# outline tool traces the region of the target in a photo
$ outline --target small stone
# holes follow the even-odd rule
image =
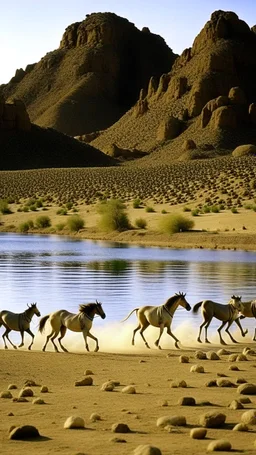
[[[229,368],[229,370],[234,371],[240,371],[238,366],[234,365],[230,365]]]
[[[25,388],[21,390],[19,394],[19,398],[24,397],[30,397],[34,396],[34,393],[32,389],[28,387],[25,387]]]
[[[187,384],[185,380],[182,380],[178,382],[178,387],[181,388],[187,388]]]
[[[205,386],[208,387],[217,387],[217,380],[211,380],[207,382],[206,382]]]
[[[146,363],[146,361],[141,359],[139,362],[140,363]]]
[[[195,358],[202,360],[206,360],[207,358],[206,353],[203,351],[198,350],[198,351],[195,352]]]
[[[189,363],[189,357],[184,355],[181,355],[179,358],[179,362],[182,363]]]
[[[8,390],[17,389],[17,386],[14,384],[10,384],[7,389]]]
[[[185,388],[187,387],[187,383],[183,380],[178,382],[176,381],[171,381],[170,386],[172,388]]]
[[[248,404],[252,403],[251,399],[250,398],[245,396],[246,397],[240,397],[239,400],[242,404]]]
[[[212,351],[208,351],[206,354],[207,359],[212,360],[220,360],[220,358],[218,354],[216,352]]]
[[[93,380],[90,376],[86,376],[86,377],[79,381],[77,381],[75,382],[75,386],[91,386],[93,384]]]
[[[13,397],[10,391],[4,391],[0,393],[0,398],[9,399],[13,398]]]
[[[121,390],[122,393],[129,394],[136,394],[136,390],[134,386],[129,385],[125,387]]]
[[[207,433],[207,432],[206,428],[193,428],[190,432],[190,437],[194,439],[204,439]]]
[[[234,400],[230,403],[229,408],[233,410],[242,409],[244,408],[243,404],[239,401],[238,400]]]
[[[14,415],[11,411],[10,413],[9,411],[8,416],[14,416]]]
[[[239,423],[237,424],[233,427],[233,431],[238,431],[245,432],[249,431],[249,429],[247,425],[243,423]]]
[[[219,413],[215,411],[211,412],[209,412],[204,414],[200,416],[199,421],[200,425],[206,428],[218,428],[223,426],[226,420],[226,415],[222,413]]]
[[[24,386],[27,387],[36,387],[39,385],[32,379],[28,379],[30,380],[26,380],[24,383]]]
[[[237,356],[239,355],[235,354],[232,354],[230,355],[229,356],[228,361],[231,362],[235,362],[237,360]]]
[[[239,361],[248,361],[248,359],[246,355],[242,354],[238,354],[236,359],[237,363]]]
[[[245,378],[239,377],[236,379],[236,383],[239,384],[243,384],[247,383],[247,380]]]
[[[159,402],[159,406],[163,407],[167,407],[168,405],[168,401],[166,400],[161,401]]]
[[[179,399],[178,404],[182,406],[194,406],[196,405],[196,401],[195,398],[191,397],[183,397]]]
[[[33,400],[32,403],[33,404],[41,404],[39,405],[44,404],[45,404],[45,401],[44,400],[40,398],[37,398]]]
[[[28,402],[28,400],[24,397],[20,397],[16,398],[16,397],[11,401],[16,402],[20,402],[20,403],[24,402]]]
[[[134,455],[162,455],[162,453],[160,449],[154,446],[147,444],[145,445],[140,445],[135,448],[133,452]]]
[[[64,426],[64,428],[67,429],[82,429],[86,426],[85,425],[84,419],[78,416],[71,416],[65,421]]]
[[[90,417],[90,421],[93,422],[100,421],[101,419],[100,415],[99,415],[96,413],[92,413]]]
[[[237,389],[237,393],[245,395],[255,395],[256,393],[256,384],[246,383],[245,384],[241,384]]]
[[[112,432],[117,433],[130,433],[131,431],[128,425],[124,423],[114,423],[111,428]]]
[[[220,378],[219,380],[218,378],[216,382],[218,387],[236,387],[236,385],[229,380],[224,378]]]
[[[256,410],[252,409],[247,411],[242,414],[241,419],[242,423],[244,423],[250,425],[256,425]]]
[[[25,426],[17,427],[13,428],[10,432],[9,435],[9,439],[16,440],[25,440],[34,439],[40,437],[39,431],[38,430],[35,426],[29,425],[23,425]]]
[[[94,375],[94,374],[90,369],[86,369],[84,373],[85,376],[90,375]]]
[[[222,439],[219,440],[211,441],[207,448],[208,453],[209,452],[216,451],[230,451],[232,447],[230,442],[226,440]]]
[[[48,393],[49,391],[47,386],[42,386],[40,390],[41,393]]]
[[[219,377],[223,377],[221,378],[226,377],[227,377],[227,375],[223,373],[217,373],[218,378]]]
[[[101,387],[101,390],[104,391],[109,391],[109,392],[114,390],[115,386],[113,382],[112,381],[108,381],[108,382],[103,383]]]
[[[190,372],[203,373],[204,373],[204,367],[200,365],[196,365],[198,364],[194,365],[190,368]]]
[[[225,349],[219,349],[217,352],[217,353],[219,356],[224,355],[230,355],[230,351],[229,351]]]
[[[158,418],[156,423],[157,427],[161,427],[163,428],[169,425],[178,426],[185,426],[186,424],[186,420],[185,416],[179,416],[176,415],[172,416],[165,416]]]
[[[115,387],[120,385],[120,381],[109,379],[109,382],[113,383]],[[134,385],[133,381],[132,383],[131,381],[131,385]]]
[[[115,437],[113,438],[112,439],[111,437],[110,442],[119,443],[124,443],[128,442],[126,440],[122,438]]]

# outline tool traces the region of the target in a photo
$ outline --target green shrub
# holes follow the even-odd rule
[[[62,231],[64,229],[65,225],[65,223],[58,223],[56,226],[56,230],[58,231]]]
[[[34,228],[34,223],[32,219],[31,219],[27,221],[28,224],[30,229]]]
[[[219,207],[220,206],[214,205],[212,206],[211,207],[211,212],[214,213],[219,213],[220,210]]]
[[[29,224],[28,222],[24,222],[22,223],[18,226],[18,228],[19,232],[24,233],[28,232],[29,230]]]
[[[163,214],[167,214],[167,211],[164,209],[162,209],[161,213]]]
[[[26,205],[25,205],[22,210],[24,211],[22,212],[28,212],[29,211],[29,207]]]
[[[3,214],[8,214],[12,213],[10,209],[7,201],[2,199],[0,201],[0,212]]]
[[[191,212],[191,209],[189,207],[185,206],[183,209],[183,212]]]
[[[71,202],[67,202],[66,205],[67,210],[70,210],[73,206],[73,202],[69,201]]]
[[[126,212],[126,208],[122,201],[118,199],[110,199],[110,200],[103,202],[98,205],[98,212],[100,213],[101,217],[99,224],[101,229],[105,230],[110,232],[115,230],[120,231],[126,230],[132,228],[130,223]]]
[[[138,198],[134,200],[133,203],[133,208],[140,208],[141,204],[141,200]]]
[[[236,207],[232,207],[231,210],[231,211],[233,214],[237,214],[238,212],[237,208]]]
[[[135,220],[135,226],[140,229],[145,229],[147,225],[147,221],[146,220],[142,218],[139,218]]]
[[[155,212],[154,208],[150,206],[146,206],[145,210],[146,210],[147,213],[151,213]]]
[[[67,221],[67,225],[68,229],[72,232],[78,232],[79,230],[84,228],[85,224],[84,220],[78,215],[74,215],[69,217]]]
[[[62,207],[63,208],[58,209],[56,213],[58,215],[67,215],[68,210],[66,208]]]
[[[162,220],[161,219],[160,226],[160,230],[165,233],[172,234],[180,232],[188,231],[194,227],[194,221],[182,215],[178,214],[170,214]]]
[[[49,217],[45,215],[40,215],[42,216],[37,217],[35,223],[36,227],[39,228],[46,228],[51,226],[51,221]]]
[[[193,209],[191,212],[192,216],[199,216],[199,209],[195,208],[197,209]]]
[[[210,213],[211,211],[211,207],[209,205],[205,205],[204,207],[203,205],[202,212],[205,213]]]

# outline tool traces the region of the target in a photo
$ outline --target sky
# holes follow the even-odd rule
[[[95,12],[113,12],[120,16],[125,17],[139,29],[145,26],[149,28],[151,32],[162,36],[170,48],[177,54],[181,54],[184,49],[192,46],[195,37],[210,18],[212,12],[221,9],[227,11],[233,11],[251,27],[256,24],[256,0],[250,0],[134,0],[92,0],[0,0],[0,84],[8,82],[18,68],[24,68],[29,64],[37,62],[48,52],[57,49],[66,27],[72,23],[84,20],[86,15]]]

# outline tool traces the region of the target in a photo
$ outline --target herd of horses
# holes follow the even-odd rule
[[[50,339],[55,351],[59,352],[58,348],[54,340],[59,336],[58,340],[60,348],[65,352],[69,351],[63,346],[62,341],[68,329],[75,332],[82,332],[86,350],[89,351],[89,347],[87,341],[87,337],[93,339],[96,344],[94,351],[97,352],[99,349],[98,339],[90,333],[94,318],[97,314],[104,320],[106,316],[101,303],[96,300],[96,302],[79,305],[79,310],[77,314],[64,310],[55,311],[41,318],[39,324],[39,332],[43,333],[48,320],[50,327],[50,333],[46,336],[46,340],[42,349],[44,352]],[[227,304],[222,304],[209,300],[204,300],[199,302],[194,305],[192,312],[196,314],[201,306],[203,321],[200,326],[197,341],[201,343],[201,334],[203,327],[205,330],[205,343],[210,343],[207,334],[207,330],[213,318],[223,321],[217,330],[219,334],[221,345],[226,344],[221,335],[221,330],[226,326],[225,330],[233,342],[238,343],[231,334],[229,329],[234,321],[239,328],[243,337],[247,334],[248,330],[243,330],[240,320],[246,317],[252,317],[256,318],[256,300],[242,302],[241,296],[237,296],[233,295]],[[138,326],[133,330],[132,345],[135,345],[135,334],[139,330],[146,347],[150,348],[144,336],[144,332],[150,325],[160,329],[159,336],[155,342],[156,346],[161,349],[159,342],[165,328],[167,329],[167,334],[171,336],[175,341],[175,347],[179,349],[179,341],[175,335],[171,332],[171,324],[176,309],[180,306],[190,311],[192,306],[187,302],[185,293],[179,292],[168,299],[163,305],[157,306],[146,306],[135,308],[121,322],[126,321],[135,311],[138,319]],[[32,339],[28,348],[30,351],[34,341],[34,335],[30,329],[30,324],[34,315],[40,317],[41,315],[36,303],[32,303],[23,313],[14,313],[8,310],[4,310],[0,312],[0,327],[4,325],[5,331],[2,336],[5,349],[9,348],[7,347],[6,340],[16,349],[16,345],[9,339],[9,334],[12,330],[21,332],[21,342],[18,347],[24,346],[24,332],[28,333]],[[256,341],[256,328],[254,334],[253,341]]]

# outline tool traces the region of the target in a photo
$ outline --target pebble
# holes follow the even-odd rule
[[[129,394],[136,394],[136,390],[134,386],[129,385],[125,387],[121,390],[122,393]]]
[[[238,431],[245,432],[249,431],[249,429],[247,425],[243,423],[239,423],[237,424],[233,427],[233,431]]]
[[[30,397],[34,396],[34,393],[32,389],[28,387],[25,387],[25,388],[21,390],[19,394],[19,398],[24,397]]]
[[[117,433],[130,433],[131,431],[128,425],[124,423],[114,423],[111,428],[112,432]]]
[[[189,363],[189,357],[184,355],[181,355],[179,358],[179,362],[182,363]]]
[[[240,409],[244,409],[244,408],[243,404],[239,401],[238,400],[234,400],[230,403],[229,407],[230,409],[235,410]]]
[[[179,416],[175,415],[173,416],[165,416],[158,418],[156,423],[157,427],[161,427],[163,428],[167,426],[167,425],[180,426],[185,426],[186,424],[186,417],[184,416]]]
[[[216,412],[217,411],[213,411],[204,414],[200,416],[199,421],[200,425],[201,425],[206,428],[218,428],[223,426],[226,420],[226,416],[225,414]]]
[[[4,391],[0,393],[0,398],[9,399],[13,398],[13,397],[10,391]]]
[[[162,455],[162,453],[160,449],[154,446],[147,444],[145,445],[140,445],[135,448],[133,452],[134,455]]]
[[[71,416],[65,421],[64,426],[64,428],[67,429],[82,429],[85,427],[85,423],[83,418],[78,416]]]
[[[86,377],[79,381],[77,381],[75,382],[75,386],[91,386],[93,384],[93,380],[90,376],[86,376]]]
[[[207,359],[210,360],[220,360],[220,358],[218,354],[216,352],[212,351],[208,351],[206,354]]]
[[[256,384],[246,383],[245,384],[241,384],[237,389],[237,393],[245,395],[256,395]]]
[[[113,382],[112,381],[108,381],[104,383],[103,383],[101,387],[101,390],[104,391],[110,391],[110,392],[114,390],[115,386]]]
[[[204,373],[204,367],[200,365],[196,365],[198,364],[194,365],[190,368],[190,372],[203,373]]]
[[[183,397],[179,399],[178,404],[182,406],[194,406],[196,405],[196,401],[195,398],[191,397]]]
[[[207,432],[206,428],[193,428],[190,432],[190,437],[194,439],[204,439],[207,433]]]
[[[92,413],[90,417],[90,421],[93,422],[100,421],[101,419],[100,415],[96,413]]]
[[[16,440],[23,440],[34,439],[40,437],[39,431],[38,430],[35,426],[29,425],[23,425],[25,426],[15,427],[11,427],[11,430],[9,434],[9,439]]]
[[[256,425],[256,410],[252,409],[251,410],[245,411],[241,416],[241,422],[250,425]]]
[[[208,453],[209,452],[216,451],[231,451],[231,449],[232,447],[230,442],[226,440],[222,439],[219,440],[211,441],[207,448]]]

